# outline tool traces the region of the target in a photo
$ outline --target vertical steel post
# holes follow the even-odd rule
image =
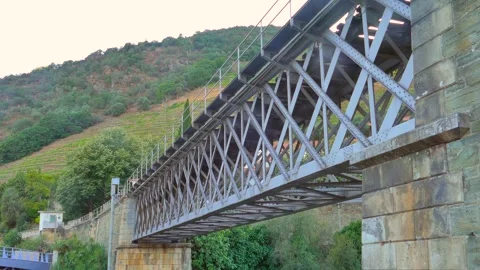
[[[206,115],[206,105],[207,91],[207,85],[204,89],[204,112]]]
[[[220,67],[219,72],[219,94],[221,93],[222,89],[222,71]]]
[[[112,178],[111,183],[111,203],[110,218],[109,235],[108,250],[108,254],[107,269],[109,270],[113,270],[113,255],[112,251],[113,241],[113,234],[114,216],[116,192],[116,188],[119,184],[121,179],[117,178]]]
[[[237,74],[240,79],[240,46],[238,46],[237,49]]]

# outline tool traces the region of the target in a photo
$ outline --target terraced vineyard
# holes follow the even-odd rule
[[[151,138],[163,141],[163,137],[166,133],[171,139],[172,123],[178,121],[183,108],[183,104],[187,98],[191,101],[200,93],[202,93],[203,89],[197,89],[177,98],[160,105],[152,106],[150,110],[146,112],[140,112],[130,111],[118,117],[113,117],[105,118],[104,121],[87,129],[82,132],[57,141],[45,147],[39,151],[31,155],[17,161],[0,166],[0,183],[4,182],[15,175],[19,171],[24,171],[30,169],[40,169],[45,172],[57,173],[62,171],[66,163],[67,155],[75,149],[83,145],[91,138],[99,134],[102,130],[113,127],[120,127],[125,129],[129,133],[144,138]],[[218,94],[218,91],[211,91],[208,98],[211,99]]]

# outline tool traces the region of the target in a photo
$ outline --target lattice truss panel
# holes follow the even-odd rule
[[[292,61],[286,62],[282,59],[269,58],[279,72],[262,85],[245,85],[251,93],[241,101],[225,105],[233,108],[212,129],[198,129],[202,136],[189,149],[171,161],[171,167],[162,166],[145,176],[149,182],[137,191],[137,216],[135,238],[142,241],[168,242],[184,239],[192,236],[237,226],[360,197],[361,191],[361,177],[358,170],[349,165],[349,160],[354,153],[413,129],[415,104],[412,94],[413,62],[410,37],[410,8],[407,2],[396,0],[358,1],[340,23],[319,33],[313,26],[308,32],[302,29],[303,22],[292,22],[300,35],[311,41],[307,49]]]

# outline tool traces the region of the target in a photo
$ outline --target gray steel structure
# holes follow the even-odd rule
[[[152,167],[142,171],[131,191],[137,199],[135,240],[149,242],[173,242],[197,235],[281,216],[317,207],[351,200],[361,197],[361,179],[358,168],[350,165],[351,155],[415,129],[415,100],[412,95],[413,61],[410,37],[410,1],[392,0],[313,0],[307,2],[249,64],[196,119],[193,124],[162,157],[156,158]]]
[[[19,269],[25,269],[46,270],[50,269],[52,263],[53,255],[52,253],[46,253],[35,251],[24,250],[15,248],[7,247],[0,247],[0,268]]]

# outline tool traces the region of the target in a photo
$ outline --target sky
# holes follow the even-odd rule
[[[24,0],[0,0],[0,78],[12,74],[27,73],[36,68],[47,66],[52,63],[60,64],[68,60],[82,60],[94,51],[123,46],[127,41],[134,44],[145,41],[159,41],[168,36],[178,37],[179,35],[190,36],[199,31],[218,29],[236,26],[256,25],[276,0],[129,0]],[[275,25],[284,25],[288,20],[290,12],[289,0],[278,0],[278,2],[264,20],[264,26],[275,16],[286,3],[288,5],[274,22]],[[304,0],[291,0],[293,14],[307,1]]]

